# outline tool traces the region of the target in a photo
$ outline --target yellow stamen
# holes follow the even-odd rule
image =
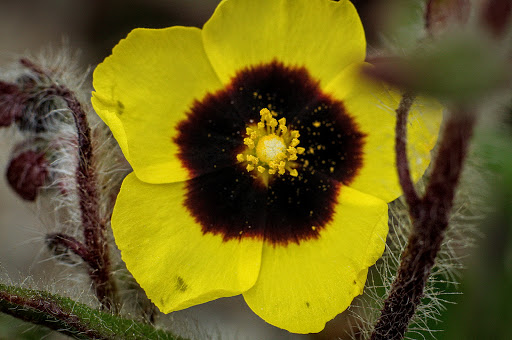
[[[244,140],[244,144],[248,146],[248,147],[252,149],[253,147],[254,149],[255,144],[254,146],[254,141],[250,138],[245,138]]]
[[[246,161],[253,163],[253,164],[257,164],[259,162],[258,158],[252,155],[247,155],[246,159],[248,160]]]
[[[256,124],[246,128],[246,136],[243,143],[248,146],[245,151],[236,156],[238,162],[246,162],[246,170],[249,172],[256,170],[260,175],[264,183],[268,183],[268,175],[283,175],[287,172],[294,177],[298,176],[297,164],[294,161],[298,159],[297,154],[301,154],[305,152],[305,148],[296,146],[300,143],[299,139],[300,133],[296,130],[290,130],[286,125],[286,118],[277,119],[277,113],[264,107],[260,112],[261,120]]]

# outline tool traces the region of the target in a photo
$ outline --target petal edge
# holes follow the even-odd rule
[[[112,216],[112,227],[115,239],[128,269],[149,297],[162,312],[167,313],[223,297],[238,295],[251,288],[257,278],[260,266],[262,241],[252,240],[236,240],[224,242],[221,236],[202,233],[201,228],[188,213],[182,205],[184,183],[161,184],[155,185],[142,182],[132,172],[124,181]]]
[[[177,157],[177,148],[172,139],[177,133],[175,127],[178,122],[184,119],[194,100],[201,100],[206,93],[217,90],[221,85],[204,51],[200,29],[191,27],[173,27],[165,29],[135,29],[113,49],[112,55],[106,58],[95,70],[93,76],[94,89],[92,103],[98,114],[111,129],[136,174],[140,179],[149,183],[166,183],[187,180],[188,174]]]

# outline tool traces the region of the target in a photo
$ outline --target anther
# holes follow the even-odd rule
[[[265,108],[260,111],[261,120],[254,127],[246,127],[246,136],[243,143],[248,147],[244,152],[236,156],[238,162],[246,162],[246,170],[249,172],[255,170],[263,176],[268,172],[269,175],[279,174],[284,175],[287,171],[291,176],[298,177],[298,172],[291,162],[298,159],[297,154],[301,154],[305,152],[305,148],[299,147],[295,148],[299,143],[299,132],[295,130],[289,130],[286,124],[286,118],[276,119],[277,113]]]

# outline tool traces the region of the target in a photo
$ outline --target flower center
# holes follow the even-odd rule
[[[263,175],[283,175],[287,171],[291,176],[298,177],[297,164],[293,161],[297,160],[297,154],[303,154],[305,149],[298,146],[300,133],[296,130],[289,130],[286,125],[286,119],[282,118],[278,120],[273,117],[277,115],[265,108],[260,111],[261,119],[256,126],[247,127],[244,143],[247,147],[245,151],[237,155],[237,161],[247,163],[246,168],[248,172],[256,171]],[[268,177],[263,178],[268,180]]]
[[[286,152],[286,148],[284,140],[280,137],[275,135],[267,135],[260,138],[256,147],[256,154],[260,161],[267,163],[279,161],[280,155]]]

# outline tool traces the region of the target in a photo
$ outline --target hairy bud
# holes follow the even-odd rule
[[[0,82],[0,127],[6,127],[10,125],[21,117],[24,105],[25,97],[17,85],[1,81]]]
[[[32,150],[28,150],[19,154],[11,160],[8,166],[6,176],[8,182],[14,191],[22,198],[29,201],[34,201],[37,197],[39,189],[44,185],[48,172],[48,164],[44,154]]]
[[[429,34],[436,36],[443,33],[453,27],[464,25],[468,20],[470,12],[470,0],[429,0],[427,3],[425,18],[426,28]]]
[[[484,4],[481,15],[481,20],[484,26],[496,37],[500,37],[506,34],[507,26],[510,22],[512,14],[512,2],[509,0],[487,0]]]
[[[49,89],[39,89],[39,91],[31,91],[26,101],[23,109],[23,113],[18,120],[18,126],[21,131],[40,133],[47,131],[48,127],[52,125],[58,116],[54,113],[60,108],[66,107],[63,101],[56,97],[53,92],[53,89]]]

